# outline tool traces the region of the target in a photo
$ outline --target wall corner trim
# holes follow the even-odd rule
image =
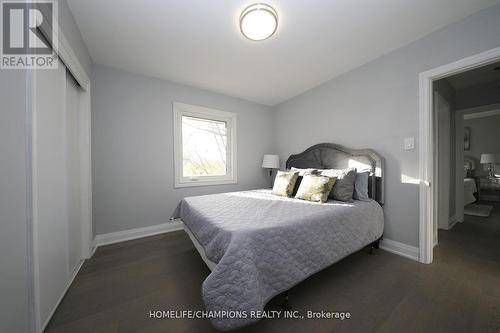
[[[100,234],[95,236],[95,248],[102,246],[136,239],[160,234],[179,230],[183,230],[183,223],[179,220],[175,220],[173,221],[156,225],[145,227],[127,230],[104,234]]]
[[[449,226],[448,230],[450,230],[459,222],[455,215],[451,217],[449,222]]]
[[[91,259],[95,253],[97,249],[98,245],[97,246],[97,241],[96,237],[94,237],[91,245],[89,256],[87,259]]]
[[[84,263],[86,259],[82,259],[71,274],[71,275],[63,291],[59,297],[56,303],[53,307],[48,317],[42,325],[41,328],[42,329],[38,332],[44,332],[49,323],[60,304],[73,282]]]
[[[403,243],[388,239],[383,239],[380,244],[380,248],[384,250],[416,261],[419,261],[419,248],[405,244]]]

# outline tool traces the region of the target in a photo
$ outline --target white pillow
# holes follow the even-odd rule
[[[318,169],[310,168],[298,168],[292,167],[290,171],[294,171],[299,173],[299,176],[302,176],[310,174],[316,174],[318,173]]]

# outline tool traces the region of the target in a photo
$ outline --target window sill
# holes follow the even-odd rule
[[[237,184],[237,180],[235,179],[231,179],[229,180],[205,180],[193,181],[179,182],[175,182],[174,187],[175,188],[194,187],[211,186],[224,185]]]

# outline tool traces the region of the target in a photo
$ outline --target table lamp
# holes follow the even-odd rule
[[[271,155],[267,154],[263,156],[262,168],[266,168],[269,169],[271,188],[273,183],[272,178],[273,169],[279,169],[280,167],[279,155]]]
[[[488,153],[484,154],[481,154],[480,163],[483,164],[488,164],[489,178],[496,178],[494,174],[494,164],[500,163],[500,154],[495,154]]]

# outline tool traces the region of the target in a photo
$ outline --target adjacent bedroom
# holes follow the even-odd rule
[[[500,0],[347,1],[147,0],[1,0],[0,133],[1,158],[0,171],[0,333],[302,332],[500,332],[500,34]]]

